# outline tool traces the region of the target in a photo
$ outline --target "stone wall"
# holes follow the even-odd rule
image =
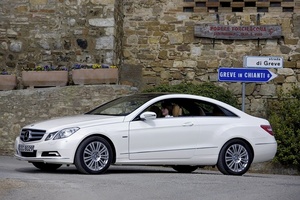
[[[282,89],[285,92],[295,86],[300,87],[300,44],[299,40],[300,34],[300,28],[299,1],[292,2],[295,7],[294,12],[283,12],[279,9],[269,9],[275,12],[263,13],[248,12],[252,10],[247,9],[243,12],[218,12],[219,24],[228,25],[255,25],[258,23],[261,25],[281,25],[283,32],[283,38],[276,40],[216,40],[194,37],[194,25],[204,23],[218,23],[217,17],[217,13],[203,12],[183,12],[184,0],[159,0],[137,1],[129,0],[124,2],[124,38],[123,45],[124,65],[133,66],[142,66],[142,79],[140,83],[140,87],[145,88],[160,84],[177,84],[183,82],[191,82],[197,84],[208,81],[213,82],[226,88],[232,91],[239,97],[241,97],[242,87],[240,83],[222,83],[218,82],[218,77],[217,70],[219,66],[228,67],[243,67],[243,56],[282,56],[284,59],[284,69],[273,70],[279,77],[268,83],[251,83],[246,85],[246,105],[245,109],[249,113],[257,115],[264,115],[265,109],[264,104],[267,98],[276,98],[276,92]],[[134,73],[134,67],[130,68]]]
[[[120,34],[120,18],[124,16],[119,12],[122,8],[121,4],[112,0],[0,0],[0,70],[5,70],[18,76],[19,82],[18,89],[22,88],[21,73],[22,69],[26,69],[33,68],[38,65],[65,66],[69,68],[76,63],[96,63],[114,65],[119,65],[120,59],[120,52],[121,47]],[[117,11],[115,14],[115,6]]]
[[[136,92],[136,89],[128,86],[112,85],[97,85],[93,86],[76,86],[58,87],[39,89],[0,91],[0,134],[1,138],[0,143],[0,155],[13,155],[13,146],[15,138],[19,135],[21,127],[27,124],[60,116],[65,116],[85,113],[95,107],[115,98]]]
[[[22,89],[21,72],[23,68],[31,68],[37,65],[67,66],[69,68],[75,63],[107,63],[119,66],[120,83],[137,87],[142,89],[160,84],[177,84],[183,82],[192,82],[196,84],[208,81],[213,82],[231,90],[239,97],[241,97],[241,83],[221,83],[217,81],[217,70],[219,66],[228,67],[242,67],[243,56],[282,56],[284,60],[284,69],[272,70],[280,76],[267,84],[246,84],[246,112],[257,115],[263,115],[265,109],[264,104],[267,98],[276,98],[276,92],[281,89],[286,92],[294,86],[299,86],[300,74],[300,49],[299,44],[300,29],[299,0],[288,2],[282,2],[282,6],[290,6],[294,8],[293,12],[283,12],[278,8],[273,8],[270,3],[270,12],[262,13],[255,12],[255,8],[246,8],[241,12],[232,12],[228,9],[221,9],[222,5],[217,3],[221,12],[216,13],[198,8],[194,1],[188,2],[181,0],[151,0],[145,1],[121,0],[16,0],[1,0],[0,5],[0,70],[5,69],[10,73],[16,74],[18,78],[18,89]],[[283,38],[276,40],[215,40],[194,37],[194,25],[198,23],[218,23],[228,25],[253,25],[258,24],[281,25],[283,32]],[[195,12],[183,12],[186,5],[194,5]],[[211,3],[205,1],[208,7]],[[72,85],[71,79],[68,85]]]

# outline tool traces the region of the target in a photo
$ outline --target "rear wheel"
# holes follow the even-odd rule
[[[246,142],[243,141],[238,139],[234,139],[226,143],[222,148],[220,152],[218,161],[217,166],[220,171],[221,172],[226,175],[242,175],[247,172],[252,162],[253,158],[252,152],[249,146]]]
[[[110,165],[112,161],[112,155],[113,155],[111,146],[110,145],[104,138],[98,136],[95,136],[88,138],[82,142],[79,146],[75,156],[75,165],[78,170],[82,173],[89,174],[99,174],[103,173],[107,170]]]
[[[189,166],[180,165],[176,166],[171,167],[178,172],[181,173],[190,173],[194,171],[199,167],[197,166]]]
[[[43,171],[54,171],[58,169],[58,168],[62,166],[61,164],[53,164],[38,162],[33,162],[32,164],[37,168]]]

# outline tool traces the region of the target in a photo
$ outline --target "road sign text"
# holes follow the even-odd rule
[[[219,68],[218,76],[219,80],[219,81],[236,82],[267,82],[271,80],[277,76],[277,75],[266,69],[262,69],[244,68]]]

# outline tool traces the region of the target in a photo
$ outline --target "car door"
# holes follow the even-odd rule
[[[129,129],[129,158],[132,160],[147,160],[151,159],[155,160],[162,159],[188,159],[193,157],[195,151],[199,144],[200,132],[199,127],[195,126],[195,118],[187,116],[180,116],[176,117],[169,117],[152,119],[144,120],[138,120],[130,122]],[[172,101],[180,101],[180,99],[172,99]]]

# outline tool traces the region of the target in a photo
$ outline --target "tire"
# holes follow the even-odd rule
[[[112,161],[112,155],[113,157],[112,149],[110,145],[104,138],[97,136],[93,136],[89,138],[88,138],[81,143],[78,148],[75,157],[75,165],[78,171],[85,174],[101,174],[105,172],[109,167]]]
[[[176,166],[171,167],[178,172],[181,173],[190,173],[194,171],[199,167],[197,166],[189,166],[180,165]]]
[[[220,172],[226,175],[242,175],[248,171],[252,162],[253,158],[252,152],[249,146],[246,142],[243,141],[238,139],[234,139],[226,143],[222,148],[219,155],[217,166]]]
[[[58,168],[62,166],[61,164],[53,164],[38,162],[33,162],[32,164],[37,168],[43,171],[54,171],[58,169]]]

